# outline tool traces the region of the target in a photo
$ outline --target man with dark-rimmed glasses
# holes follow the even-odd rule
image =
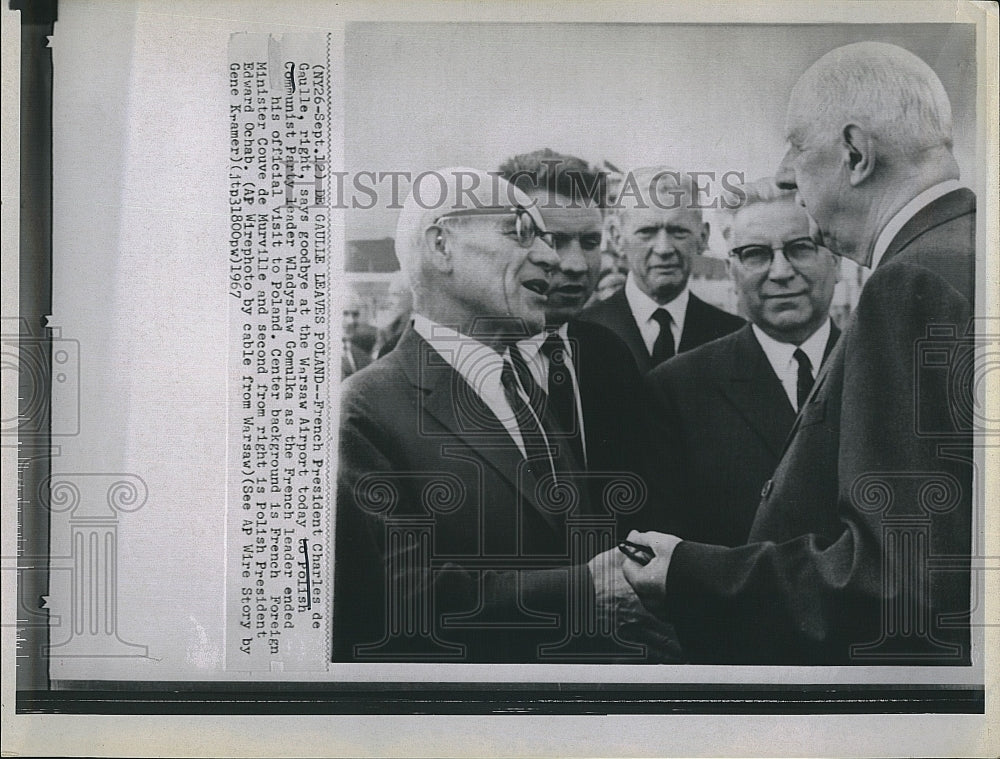
[[[825,357],[830,354],[839,334],[828,315],[839,271],[839,258],[815,242],[805,210],[795,202],[794,192],[780,190],[770,178],[742,186],[736,208],[722,214],[722,233],[729,247],[728,271],[738,293],[740,309],[751,322],[738,331],[679,356],[653,370],[646,379],[659,409],[658,438],[668,450],[660,458],[676,470],[670,480],[667,532],[704,543],[733,546],[745,543],[757,509],[761,487],[774,471],[784,441]]]

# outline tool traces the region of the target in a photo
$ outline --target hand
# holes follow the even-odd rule
[[[625,557],[616,547],[593,557],[587,564],[593,581],[596,597],[596,610],[599,618],[609,618],[614,612],[630,608],[641,608],[641,602],[622,572],[622,567]]]
[[[656,532],[640,532],[633,530],[628,536],[628,540],[651,548],[655,554],[654,558],[646,565],[627,559],[622,564],[622,571],[630,586],[649,610],[655,612],[662,611],[666,593],[665,585],[666,577],[673,551],[681,539],[675,536]]]
[[[614,631],[620,639],[645,646],[646,662],[673,663],[683,661],[683,656],[673,627],[652,615],[642,603],[623,573],[623,567],[631,563],[619,549],[615,548],[597,555],[588,562],[596,593],[596,613],[599,629]]]

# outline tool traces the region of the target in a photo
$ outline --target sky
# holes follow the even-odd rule
[[[966,182],[974,182],[975,128],[975,27],[957,24],[835,25],[585,24],[357,23],[348,25],[345,48],[345,168],[349,171],[419,171],[459,165],[493,171],[508,156],[547,147],[595,162],[607,159],[619,167],[666,164],[684,171],[742,171],[749,180],[773,174],[784,151],[784,117],[788,94],[799,75],[824,52],[850,42],[873,39],[898,44],[921,56],[939,75],[951,98],[955,125],[955,151]],[[348,239],[393,236],[397,212],[384,201],[371,210],[349,210],[347,216]]]

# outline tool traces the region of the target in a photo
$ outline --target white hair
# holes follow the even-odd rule
[[[794,202],[795,191],[780,188],[773,177],[768,177],[748,182],[733,187],[731,192],[725,193],[720,209],[717,214],[723,239],[729,240],[731,235],[736,215],[742,209],[755,204],[777,202]],[[806,212],[800,209],[803,214]]]
[[[802,131],[827,137],[837,136],[847,123],[855,123],[875,137],[886,154],[911,156],[926,149],[941,146],[950,148],[952,143],[952,115],[948,96],[937,75],[925,62],[907,50],[891,44],[868,41],[846,45],[830,51],[813,64],[801,77],[791,93],[786,124],[790,141],[797,143],[805,137]]]

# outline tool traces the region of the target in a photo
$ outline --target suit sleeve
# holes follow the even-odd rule
[[[641,530],[652,530],[678,535],[687,534],[686,525],[681,522],[681,507],[690,503],[692,497],[685,468],[684,431],[683,417],[678,404],[673,367],[668,362],[646,375],[644,384],[649,406],[648,412],[642,422],[648,430],[650,444],[647,456],[651,502],[656,504],[655,509],[648,509],[643,524],[637,526]]]
[[[763,502],[747,546],[730,549],[684,541],[676,548],[666,580],[668,618],[675,624],[686,652],[695,660],[776,663],[932,663],[954,655],[963,633],[937,625],[941,614],[961,614],[969,609],[967,570],[931,572],[911,558],[919,553],[962,561],[971,549],[971,478],[969,437],[956,433],[953,417],[957,373],[919,363],[929,327],[959,336],[944,340],[945,347],[959,344],[973,313],[970,301],[925,268],[892,263],[878,270],[865,286],[852,327],[844,335],[842,402],[827,398],[828,415],[808,430],[804,408],[799,429],[776,473],[772,502]],[[863,660],[863,651],[877,651],[881,640],[885,661]],[[893,655],[891,636],[894,627],[901,648]],[[837,464],[812,460],[829,455]],[[900,639],[900,624],[909,634]]]
[[[443,613],[468,612],[480,605],[485,619],[503,620],[515,614],[521,604],[538,611],[565,612],[569,585],[594,593],[586,566],[547,570],[471,571],[457,561],[439,563],[433,570],[429,563],[434,547],[428,533],[420,530],[434,520],[427,506],[428,499],[453,497],[440,473],[416,471],[397,437],[389,431],[385,408],[377,409],[364,399],[365,394],[352,388],[342,396],[335,538],[334,613],[334,660],[357,660],[356,646],[384,640],[392,618],[407,614],[424,634],[436,628]]]

